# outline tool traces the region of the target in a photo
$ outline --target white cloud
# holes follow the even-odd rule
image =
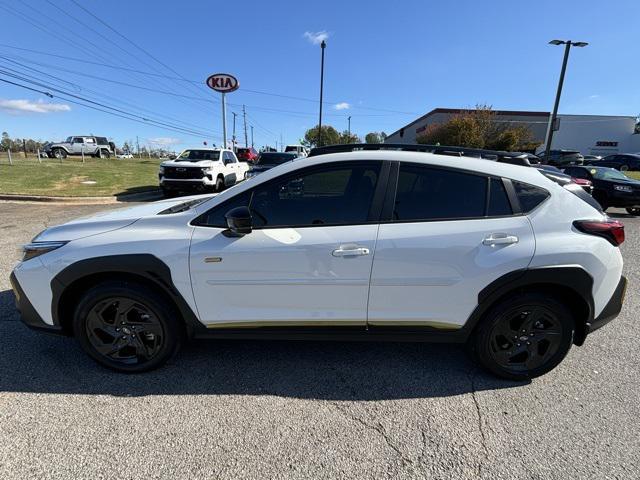
[[[10,114],[31,113],[46,113],[70,111],[71,110],[70,105],[58,103],[49,103],[42,100],[33,101],[24,99],[0,99],[0,110]]]
[[[329,37],[329,32],[322,30],[323,31],[313,32],[306,31],[303,35],[308,41],[315,45],[319,45],[323,40],[327,40]]]
[[[345,110],[350,109],[351,105],[349,103],[345,102],[341,102],[334,105],[334,107],[335,110]]]
[[[169,137],[158,137],[156,138],[150,138],[148,139],[151,144],[159,145],[160,146],[167,146],[181,144],[182,140],[177,138]]]
[[[596,99],[600,97],[600,95],[596,94],[592,94],[594,95],[591,95],[587,98],[592,99]]]

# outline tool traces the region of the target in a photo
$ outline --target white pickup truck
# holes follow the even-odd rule
[[[162,162],[159,169],[159,184],[165,196],[170,197],[177,193],[185,191],[213,191],[220,192],[225,188],[245,179],[245,175],[249,168],[246,162],[239,162],[235,154],[232,150],[220,148],[198,148],[185,150],[174,160]]]

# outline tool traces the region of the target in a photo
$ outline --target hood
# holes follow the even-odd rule
[[[73,220],[64,224],[48,228],[36,236],[32,241],[70,241],[123,228],[142,218],[154,216],[163,211],[187,202],[200,199],[205,200],[211,198],[213,194],[204,194],[157,201],[133,207],[112,210]]]
[[[218,160],[184,161],[180,161],[173,160],[169,161],[161,162],[161,166],[166,167],[172,167],[195,168],[209,168],[220,164],[222,162]]]

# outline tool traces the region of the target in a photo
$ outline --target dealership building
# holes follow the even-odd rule
[[[606,155],[614,153],[640,152],[640,133],[636,133],[638,120],[633,116],[583,115],[571,115],[559,114],[552,142],[552,149],[578,150],[585,155]],[[402,143],[413,144],[420,135],[428,126],[445,122],[455,115],[469,113],[475,110],[461,109],[436,108],[389,135],[384,143]],[[496,122],[518,126],[527,126],[531,132],[534,140],[542,145],[537,150],[543,149],[551,114],[547,112],[494,110]]]

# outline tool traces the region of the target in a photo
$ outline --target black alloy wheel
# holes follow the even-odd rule
[[[521,380],[539,376],[551,370],[560,363],[569,350],[573,341],[574,323],[572,315],[564,305],[548,295],[537,294],[533,293],[507,300],[492,310],[484,321],[476,335],[474,349],[481,364],[493,373],[505,378]]]
[[[87,338],[94,349],[108,360],[127,365],[137,364],[149,361],[160,351],[165,337],[164,331],[156,316],[149,307],[132,299],[123,297],[112,297],[99,302],[92,308],[86,320],[85,326]]]
[[[74,333],[85,352],[103,366],[120,372],[140,372],[150,370],[163,364],[177,352],[182,341],[184,332],[174,308],[162,295],[144,284],[129,282],[108,281],[91,288],[80,300],[73,321]]]

